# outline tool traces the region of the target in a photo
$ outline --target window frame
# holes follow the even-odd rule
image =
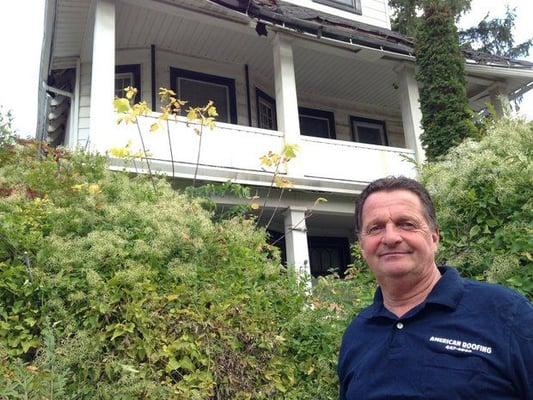
[[[324,119],[328,121],[329,129],[329,137],[326,139],[336,139],[335,122],[334,112],[304,107],[298,107],[298,117],[305,116],[318,119]],[[302,132],[300,127],[300,134],[305,136],[322,138],[324,137],[308,135]]]
[[[277,131],[277,122],[276,103],[275,99],[267,94],[256,86],[256,113],[257,127],[263,129],[267,129]],[[273,126],[270,128],[265,128],[260,126],[261,121],[260,114],[260,99],[270,104],[272,111],[272,118]]]
[[[362,14],[361,0],[352,0],[352,6],[349,6],[338,1],[334,0],[312,0],[313,2],[325,5],[334,8],[341,10],[351,12],[359,15],[363,15]]]
[[[350,115],[350,125],[352,140],[358,143],[363,143],[372,145],[389,146],[388,138],[385,121],[381,120],[372,119]],[[381,128],[381,136],[380,138],[382,142],[381,144],[378,144],[363,142],[359,140],[358,135],[356,131],[356,122],[361,122],[378,126]]]
[[[224,121],[223,123],[237,124],[237,107],[235,85],[235,79],[188,70],[172,67],[170,67],[170,84],[171,88],[181,100],[187,101],[189,99],[181,99],[177,86],[177,78],[183,78],[187,79],[215,85],[226,86],[228,91],[228,101],[229,121]]]
[[[137,89],[137,93],[134,99],[134,102],[138,102],[141,98],[142,100],[141,76],[140,72],[141,68],[140,64],[125,64],[121,65],[115,65],[115,80],[117,75],[122,74],[131,74],[133,79],[132,86]],[[125,96],[125,92],[124,94],[123,98]]]

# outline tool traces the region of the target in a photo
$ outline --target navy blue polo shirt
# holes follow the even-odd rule
[[[340,400],[380,399],[526,399],[533,400],[533,306],[527,299],[504,287],[461,278],[455,268],[440,268],[442,276],[424,302],[399,318],[385,308],[381,291],[377,290],[373,304],[361,312],[351,323],[344,334],[339,357]]]

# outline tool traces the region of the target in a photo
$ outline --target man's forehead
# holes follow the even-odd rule
[[[417,195],[407,190],[394,190],[392,191],[380,191],[372,193],[366,200],[363,205],[362,214],[363,220],[366,217],[376,217],[378,212],[379,214],[388,213],[386,214],[402,212],[400,213],[410,215],[416,216],[419,215],[425,218],[425,213],[421,201]]]

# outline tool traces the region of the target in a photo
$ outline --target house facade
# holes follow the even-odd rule
[[[421,132],[412,40],[391,30],[386,0],[47,0],[39,86],[38,137],[55,144],[101,152],[133,142],[133,148],[140,148],[137,126],[117,124],[112,102],[128,85],[138,88],[137,99],[145,100],[155,115],[139,118],[139,125],[150,154],[150,166],[159,174],[173,175],[185,185],[195,175],[199,137],[184,117],[178,117],[157,133],[148,132],[161,106],[158,93],[160,87],[172,88],[180,99],[199,106],[213,99],[219,114],[214,130],[204,130],[197,175],[202,182],[232,182],[247,185],[263,199],[271,186],[272,172],[263,167],[258,159],[269,151],[279,152],[285,143],[298,145],[298,154],[282,172],[293,184],[292,190],[272,189],[260,220],[282,244],[288,264],[315,276],[327,273],[330,268],[344,269],[349,261],[349,244],[354,241],[353,223],[354,199],[371,180],[388,175],[417,176],[412,160],[425,160],[419,137]],[[471,53],[467,55],[468,98],[475,111],[483,108],[486,102],[502,95],[512,99],[533,87],[533,64]],[[216,199],[221,206],[243,201],[229,197]],[[112,168],[123,169],[122,160],[111,160]],[[317,197],[328,199],[315,205]]]

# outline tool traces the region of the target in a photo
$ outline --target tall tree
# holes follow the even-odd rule
[[[457,29],[454,22],[454,12],[445,0],[425,0],[424,5],[424,15],[416,30],[416,45],[415,50],[417,62],[417,73],[416,78],[421,85],[420,96],[420,102],[424,132],[421,137],[428,161],[433,161],[461,142],[465,138],[472,135],[474,131],[467,99],[465,85],[464,58],[459,46]]]
[[[513,58],[515,58],[528,55],[530,49],[533,44],[533,38],[519,44],[515,44],[514,38],[512,32],[515,25],[516,9],[507,8],[505,17],[489,19],[488,13],[479,24],[464,31],[459,32],[459,38],[463,48]]]
[[[416,35],[417,26],[422,19],[422,13],[425,0],[389,0],[389,5],[393,11],[393,14],[391,19],[392,29],[408,36],[415,37]],[[455,18],[462,14],[462,13],[470,10],[470,6],[471,0],[446,0],[445,3]]]
[[[517,10],[507,7],[505,18],[495,18],[489,19],[489,14],[475,26],[459,32],[459,42],[464,49],[473,50],[513,58],[527,56],[533,44],[533,38],[522,43],[516,44],[513,34]],[[393,11],[391,21],[392,29],[408,36],[415,37],[418,25],[422,19],[424,4],[425,0],[389,0],[389,5]],[[456,23],[462,14],[470,10],[472,0],[440,0],[450,8]]]

